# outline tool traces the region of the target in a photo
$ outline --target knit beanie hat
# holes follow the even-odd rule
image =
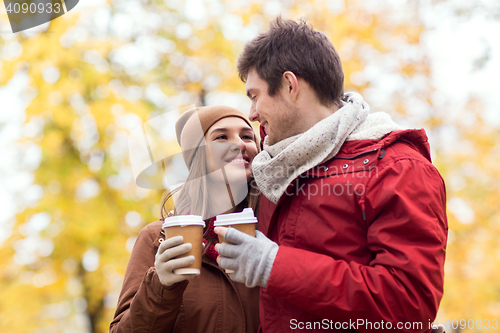
[[[204,107],[199,107],[186,112],[177,120],[176,125],[175,124],[177,140],[182,150],[183,157],[187,167],[190,169],[195,153],[199,146],[205,145],[204,137],[211,126],[223,118],[232,117],[237,117],[242,119],[251,127],[252,127],[248,118],[244,113],[234,108],[227,106],[206,106]]]

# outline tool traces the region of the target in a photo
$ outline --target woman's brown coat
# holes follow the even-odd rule
[[[110,325],[110,333],[133,333],[200,332],[257,332],[259,325],[258,306],[259,288],[248,289],[242,284],[231,281],[213,259],[203,256],[201,274],[195,278],[187,280],[170,287],[163,286],[159,280],[154,267],[155,256],[160,242],[162,221],[157,221],[146,226],[139,235],[134,246],[128,266],[114,319]]]

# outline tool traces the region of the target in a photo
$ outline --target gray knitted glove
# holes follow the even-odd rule
[[[233,281],[244,283],[248,287],[252,287],[259,286],[266,287],[279,246],[275,243],[267,238],[262,232],[256,230],[256,237],[252,237],[233,228],[228,228],[224,238],[234,244],[222,243],[219,248],[220,259],[218,264],[221,268],[234,270],[234,273],[228,274]]]

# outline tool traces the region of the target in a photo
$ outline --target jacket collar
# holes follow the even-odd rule
[[[418,152],[427,159],[431,161],[430,149],[427,137],[424,129],[412,129],[410,130],[402,130],[391,132],[379,140],[364,140],[346,141],[336,156],[322,164],[308,170],[302,175],[317,177],[323,177],[340,173],[349,173],[357,171],[366,170],[377,165],[377,161],[381,159],[385,156],[385,148],[396,142],[403,142]],[[341,165],[337,166],[339,159],[343,161]]]
[[[385,148],[397,141],[401,141],[408,144],[431,162],[430,147],[426,133],[424,129],[409,129],[407,130],[400,130],[391,132],[379,140],[366,140],[346,141],[343,145],[336,157],[347,157],[374,150],[378,150],[382,148]]]

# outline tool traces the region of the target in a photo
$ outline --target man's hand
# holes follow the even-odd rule
[[[221,255],[216,259],[221,268],[234,270],[234,273],[228,274],[233,281],[244,283],[248,287],[253,287],[257,286],[266,287],[279,246],[270,240],[260,231],[256,231],[256,237],[252,237],[233,228],[215,227],[214,232],[234,244],[221,243],[223,244],[216,244],[215,249]]]
[[[197,275],[182,275],[173,273],[173,270],[185,267],[193,264],[195,259],[193,255],[175,259],[178,256],[187,253],[191,250],[192,246],[190,243],[183,244],[183,236],[176,236],[165,240],[159,246],[155,259],[155,269],[161,283],[165,286],[170,286]]]

